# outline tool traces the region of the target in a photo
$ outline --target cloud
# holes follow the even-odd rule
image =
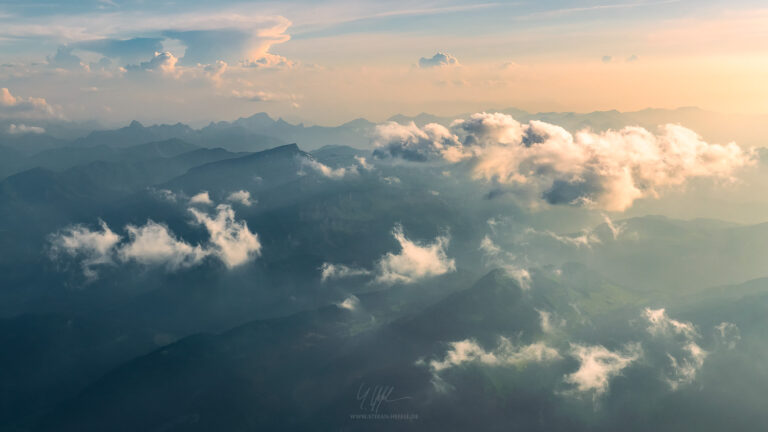
[[[273,102],[294,101],[298,98],[296,95],[271,92],[259,90],[240,90],[234,89],[231,93],[234,98],[255,102]]]
[[[8,133],[12,135],[29,134],[42,134],[46,132],[44,128],[35,126],[29,126],[22,124],[10,124],[8,128]]]
[[[633,54],[633,55],[628,56],[626,60],[628,62],[634,62],[639,60],[638,56]]]
[[[666,313],[665,308],[655,309],[645,308],[642,315],[648,323],[647,332],[663,344],[670,367],[665,380],[672,390],[677,390],[681,385],[690,384],[695,380],[698,371],[703,365],[708,354],[695,341],[701,337],[691,322],[683,322],[672,319]]]
[[[451,240],[448,235],[436,237],[432,243],[422,244],[414,242],[406,238],[401,225],[396,224],[391,233],[399,244],[401,249],[399,253],[388,252],[377,261],[374,270],[352,267],[341,264],[324,263],[320,268],[322,281],[351,277],[375,275],[373,282],[390,285],[398,283],[408,284],[455,271],[455,261],[447,257],[445,250]]]
[[[603,218],[606,225],[609,229],[611,233],[614,240],[617,240],[626,227],[624,223],[619,224],[615,224],[609,216],[604,214]]]
[[[360,302],[358,298],[353,295],[348,296],[345,300],[338,304],[337,305],[339,308],[348,310],[352,311],[356,310],[359,306]]]
[[[470,362],[476,362],[488,365],[497,366],[519,365],[532,362],[545,362],[560,359],[561,357],[557,350],[542,343],[534,343],[529,345],[519,346],[511,342],[508,338],[500,337],[498,344],[492,351],[485,351],[476,341],[470,339],[449,343],[450,348],[446,353],[443,360],[432,360],[429,364],[432,370],[438,372]]]
[[[227,63],[221,60],[217,60],[216,62],[211,64],[207,64],[203,66],[203,70],[206,76],[212,81],[217,84],[221,84],[223,74],[227,71],[228,67]]]
[[[174,77],[179,77],[181,73],[181,70],[177,68],[178,58],[174,56],[171,52],[166,51],[164,52],[155,52],[154,57],[147,61],[140,63],[138,66],[134,65],[130,65],[125,68],[128,70],[132,70],[137,71],[137,70],[161,73],[162,75]]]
[[[288,69],[294,67],[296,63],[282,56],[269,53],[265,53],[263,56],[258,58],[241,62],[241,66],[248,68],[265,69]]]
[[[48,64],[54,67],[69,69],[81,67],[82,66],[81,59],[77,56],[72,53],[73,48],[71,47],[60,46],[57,50],[56,54],[47,58]]]
[[[126,226],[129,238],[129,242],[118,249],[117,254],[122,261],[134,261],[147,265],[165,265],[171,270],[190,267],[198,264],[210,253],[198,245],[193,246],[176,238],[165,225],[159,224],[149,220],[144,226],[138,227],[131,225]]]
[[[403,283],[408,284],[420,280],[445,274],[456,270],[455,261],[447,257],[445,250],[450,241],[450,236],[437,236],[432,243],[422,245],[414,242],[405,237],[402,226],[398,224],[393,229],[392,234],[399,244],[401,249],[400,253],[395,254],[391,252],[384,255],[377,264],[377,273],[376,282],[387,284]]]
[[[94,52],[112,59],[120,59],[124,65],[137,63],[158,52],[163,52],[163,38],[135,37],[130,39],[103,38],[75,43],[71,47],[80,50]]]
[[[238,190],[240,191],[232,192],[226,199],[231,202],[236,202],[242,205],[247,206],[251,206],[255,202],[251,200],[251,196],[250,192],[243,190]]]
[[[424,57],[420,58],[418,63],[420,68],[431,68],[438,67],[455,66],[459,65],[457,58],[449,54],[441,52],[437,52],[433,57],[429,58]]]
[[[201,191],[201,192],[191,197],[189,201],[190,204],[212,205],[213,203],[208,192],[206,191]]]
[[[193,208],[189,209],[195,219],[194,223],[204,226],[209,235],[209,240],[204,244],[194,246],[176,237],[166,225],[149,220],[142,226],[127,225],[128,241],[121,243],[121,237],[110,230],[106,223],[100,221],[101,231],[94,231],[79,225],[66,228],[50,236],[49,245],[50,258],[55,259],[64,254],[74,257],[83,257],[82,265],[85,276],[90,279],[94,279],[98,276],[93,267],[97,265],[114,263],[116,257],[121,263],[133,262],[150,266],[163,266],[172,271],[201,264],[207,257],[216,257],[229,269],[236,267],[261,256],[261,245],[257,235],[249,230],[245,221],[235,221],[235,213],[229,205],[223,204],[217,206],[213,216]]]
[[[562,204],[595,207],[610,211],[624,211],[638,199],[659,196],[665,189],[680,187],[692,178],[710,178],[732,181],[737,170],[754,162],[751,154],[734,143],[723,145],[704,142],[695,132],[680,125],[668,124],[660,127],[660,134],[654,134],[639,126],[596,133],[585,129],[573,135],[559,126],[539,121],[522,124],[510,116],[499,113],[477,113],[464,120],[456,120],[449,130],[434,123],[421,128],[414,125],[384,124],[377,128],[373,140],[377,148],[374,154],[380,157],[389,156],[416,161],[441,160],[452,162],[471,160],[473,178],[511,186],[552,204]]]
[[[536,343],[520,346],[515,344],[507,338],[499,336],[499,341],[496,347],[490,351],[483,349],[476,341],[469,339],[450,343],[449,347],[442,360],[431,360],[428,364],[433,376],[432,382],[439,391],[446,391],[449,387],[439,374],[448,369],[457,367],[469,363],[480,364],[490,366],[510,366],[523,367],[528,364],[549,362],[561,359],[559,352],[554,348],[550,347],[543,343]]]
[[[612,56],[609,56],[607,55],[602,57],[602,62],[605,63],[610,63],[612,60],[613,59]]]
[[[718,343],[728,349],[734,349],[736,345],[741,339],[740,329],[736,324],[727,322],[720,322],[714,329],[715,338]]]
[[[643,312],[643,316],[648,322],[647,331],[654,336],[662,336],[681,335],[688,339],[699,337],[698,333],[692,323],[688,322],[683,322],[672,319],[667,315],[664,308],[656,309],[645,308]]]
[[[600,345],[589,346],[572,343],[570,355],[579,361],[579,369],[565,377],[565,382],[576,386],[571,390],[567,391],[566,394],[585,393],[592,393],[594,400],[608,391],[611,379],[621,374],[622,371],[632,363],[639,359],[642,354],[642,349],[639,343],[632,343],[624,346],[622,351],[611,351]]]
[[[52,106],[43,98],[38,98],[32,97],[26,98],[14,96],[7,88],[0,88],[0,117],[35,118],[60,117],[56,109]]]
[[[208,249],[211,254],[216,256],[229,268],[234,268],[254,259],[261,255],[261,245],[257,235],[249,230],[245,221],[236,221],[234,212],[230,205],[221,204],[216,207],[217,212],[213,217],[194,208],[188,209],[194,216],[197,222],[206,228],[210,236]]]
[[[544,333],[554,333],[557,329],[566,326],[566,319],[556,319],[554,314],[545,310],[535,309],[539,315],[541,328]]]
[[[49,240],[51,257],[55,259],[64,254],[73,257],[82,257],[82,267],[84,275],[89,279],[95,279],[98,275],[93,266],[112,263],[112,249],[120,242],[121,237],[109,229],[105,222],[99,221],[100,231],[93,231],[81,225],[72,226],[50,236]]]
[[[517,281],[521,289],[526,290],[530,289],[532,279],[530,273],[519,263],[516,255],[503,250],[487,235],[481,241],[479,249],[483,253],[486,266],[495,267],[502,269],[510,277]]]
[[[302,158],[301,163],[303,167],[307,167],[325,177],[336,180],[341,179],[349,175],[358,175],[359,171],[357,166],[342,167],[336,168],[332,168],[314,159],[308,158]],[[303,170],[299,172],[300,175],[305,174]]]
[[[373,141],[375,147],[374,156],[378,158],[394,157],[417,162],[423,162],[437,158],[441,158],[451,161],[457,161],[463,159],[462,155],[454,150],[462,148],[457,138],[446,127],[433,123],[420,128],[414,122],[404,125],[392,121],[376,126]]]
[[[370,275],[371,271],[364,269],[351,267],[341,264],[334,264],[325,262],[320,268],[321,272],[321,281],[324,282],[328,280]]]

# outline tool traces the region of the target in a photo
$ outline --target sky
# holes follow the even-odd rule
[[[420,112],[448,115],[512,107],[533,111],[631,110],[693,106],[725,113],[768,113],[768,7],[758,1],[670,0],[587,1],[560,0],[492,2],[442,1],[255,1],[33,0],[18,1],[0,0],[0,89],[0,116],[89,120],[120,124],[135,119],[145,122],[203,122],[232,119],[263,111],[288,120],[329,126],[362,117],[378,122],[398,113],[414,115]]]

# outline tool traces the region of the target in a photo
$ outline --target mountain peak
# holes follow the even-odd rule
[[[143,124],[136,120],[133,120],[129,125],[128,127],[131,128],[143,128]]]

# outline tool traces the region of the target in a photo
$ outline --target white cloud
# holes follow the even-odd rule
[[[253,59],[241,62],[241,66],[249,68],[266,69],[289,69],[295,66],[296,63],[282,56],[270,53],[265,53],[263,56]]]
[[[559,319],[551,312],[539,309],[535,309],[539,315],[541,328],[544,333],[554,333],[558,329],[565,326],[566,322],[565,319]]]
[[[105,222],[99,221],[101,231],[93,231],[83,226],[79,225],[66,228],[50,237],[50,248],[51,256],[55,258],[63,254],[73,257],[83,257],[82,264],[83,273],[89,279],[95,279],[98,275],[93,266],[112,263],[112,250],[120,241],[121,237],[109,229]]]
[[[28,126],[23,124],[10,124],[8,128],[8,133],[12,135],[27,134],[41,134],[45,133],[45,129],[41,127],[32,126]]]
[[[664,308],[656,309],[645,308],[643,312],[643,316],[647,320],[649,325],[647,329],[650,334],[654,336],[658,336],[681,335],[688,339],[692,339],[699,336],[693,324],[689,322],[683,322],[672,319],[667,315]]]
[[[63,254],[75,257],[83,257],[82,263],[84,274],[91,280],[98,275],[92,267],[96,265],[114,263],[113,257],[117,256],[121,262],[136,262],[143,265],[161,265],[172,271],[200,264],[207,257],[216,257],[228,268],[235,268],[261,255],[261,245],[257,235],[249,230],[245,221],[235,221],[235,213],[229,205],[222,204],[216,207],[216,213],[212,216],[193,208],[188,209],[193,215],[196,223],[205,227],[209,235],[208,241],[202,245],[192,245],[177,237],[164,225],[150,220],[142,226],[127,225],[128,241],[121,244],[121,237],[110,230],[106,223],[100,221],[101,231],[94,231],[79,225],[66,228],[50,237],[50,252],[53,259]]]
[[[429,364],[431,369],[437,372],[467,363],[474,362],[495,366],[518,365],[533,362],[542,362],[556,360],[561,358],[557,350],[542,343],[534,343],[529,345],[519,346],[511,342],[508,338],[500,337],[498,345],[491,351],[484,350],[476,341],[468,339],[450,343],[450,348],[446,353],[443,360],[432,360]]]
[[[474,178],[511,185],[539,196],[548,203],[590,206],[612,211],[624,211],[638,199],[658,196],[664,189],[683,186],[691,178],[706,177],[731,181],[736,170],[753,162],[752,155],[733,143],[723,145],[706,143],[693,131],[679,125],[669,124],[662,126],[656,135],[640,127],[627,127],[598,133],[586,130],[573,134],[558,126],[539,121],[521,124],[509,115],[498,113],[477,113],[464,120],[456,120],[449,130],[437,124],[430,124],[420,128],[413,124],[401,125],[391,122],[377,127],[373,141],[377,145],[376,155],[397,157],[415,161],[442,160],[453,162],[469,159],[472,163]]]
[[[345,300],[338,304],[336,305],[340,308],[352,311],[356,310],[359,306],[360,302],[358,298],[353,295],[348,296]]]
[[[485,265],[489,267],[496,267],[504,270],[507,275],[517,281],[522,290],[526,290],[530,289],[532,280],[530,273],[520,263],[516,255],[503,250],[487,235],[481,241],[479,249],[484,254]],[[495,222],[493,219],[488,221],[492,228]]]
[[[194,208],[189,209],[199,224],[205,226],[210,236],[209,252],[217,257],[229,268],[234,268],[260,256],[261,252],[261,245],[257,235],[249,230],[245,221],[236,221],[234,212],[230,205],[221,204],[216,207],[217,214],[213,217]]]
[[[358,175],[359,171],[357,166],[342,167],[336,168],[332,168],[314,159],[301,158],[302,165],[315,171],[325,177],[336,180],[341,179],[349,175]],[[303,172],[299,173],[303,175]]]
[[[446,127],[436,124],[430,124],[420,128],[414,122],[404,125],[392,121],[376,126],[373,141],[375,147],[374,156],[381,158],[389,156],[412,161],[423,162],[437,158],[441,158],[454,162],[464,158],[461,145],[457,137],[450,132]]]
[[[608,215],[603,215],[604,221],[609,229],[612,235],[614,240],[617,240],[625,228],[625,224],[621,223],[622,224],[615,224]]]
[[[137,66],[128,66],[127,70],[140,70],[160,73],[164,75],[178,78],[181,74],[181,69],[177,68],[177,64],[179,59],[170,52],[167,51],[163,52],[155,52],[154,57],[147,61],[141,63]]]
[[[217,84],[221,84],[223,74],[227,71],[228,67],[227,63],[221,60],[217,60],[216,62],[202,66],[205,74],[210,80]]]
[[[167,226],[149,220],[145,225],[138,227],[131,225],[126,226],[129,238],[129,242],[121,246],[117,252],[119,258],[123,261],[133,261],[147,265],[165,265],[170,270],[189,267],[199,264],[209,253],[199,245],[193,246],[176,238],[169,230]]]
[[[401,248],[400,253],[396,254],[390,252],[383,256],[377,264],[377,282],[386,284],[403,283],[412,283],[419,280],[444,274],[455,271],[455,261],[447,257],[445,250],[451,239],[447,236],[438,236],[432,243],[423,245],[413,242],[405,237],[402,226],[398,224],[394,227],[392,234],[398,242]]]
[[[360,276],[367,276],[371,274],[371,271],[364,269],[351,267],[341,264],[334,264],[325,262],[320,268],[321,272],[321,281],[324,282],[328,280],[337,279]]]
[[[359,166],[363,169],[367,171],[371,171],[374,167],[369,163],[368,162],[365,157],[359,156],[355,156],[355,159]]]
[[[213,203],[208,192],[206,191],[201,191],[201,192],[191,197],[189,201],[190,204],[212,205]]]
[[[455,66],[459,65],[457,58],[447,53],[439,52],[430,58],[421,57],[419,60],[419,67],[424,68],[444,67],[451,66]]]
[[[172,191],[167,189],[161,189],[149,188],[149,193],[158,198],[170,202],[176,202],[177,198],[176,194]]]
[[[708,353],[702,349],[694,342],[688,342],[683,348],[684,354],[678,358],[669,353],[667,354],[672,370],[672,376],[667,378],[666,380],[672,390],[677,390],[681,385],[693,383],[698,371],[703,365]]]
[[[701,337],[692,323],[674,320],[667,315],[665,309],[655,309],[645,308],[643,315],[648,322],[647,330],[651,335],[665,343],[665,347],[674,353],[666,352],[670,365],[669,373],[665,380],[673,391],[682,385],[689,384],[694,381],[698,371],[703,365],[708,354],[694,341]]]
[[[226,199],[231,202],[236,202],[241,204],[245,206],[250,206],[254,203],[251,198],[250,192],[243,190],[238,190],[240,191],[232,192]]]
[[[611,351],[600,345],[589,346],[572,343],[570,355],[579,361],[579,369],[565,377],[565,383],[574,384],[574,388],[565,393],[592,393],[594,400],[608,391],[611,379],[621,374],[622,371],[642,355],[642,349],[639,343],[626,344],[622,351]]]
[[[520,346],[515,344],[507,338],[499,336],[499,342],[493,350],[487,351],[480,346],[476,341],[469,339],[450,343],[449,347],[442,360],[431,360],[428,364],[433,376],[432,382],[438,390],[443,391],[449,388],[440,375],[443,371],[469,363],[480,364],[490,366],[510,366],[523,367],[528,364],[550,362],[561,359],[559,352],[554,348],[550,347],[543,343],[536,343]]]
[[[736,345],[741,339],[740,329],[736,324],[728,322],[722,322],[714,328],[716,342],[729,349],[734,349]]]
[[[267,91],[246,89],[240,90],[235,89],[230,92],[234,98],[255,102],[284,102],[288,101],[295,102],[299,96],[292,94],[271,92]]]
[[[61,117],[58,111],[43,98],[30,97],[26,98],[14,96],[9,89],[4,87],[0,89],[0,117],[29,118]]]

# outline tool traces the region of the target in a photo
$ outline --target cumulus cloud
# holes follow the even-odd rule
[[[447,257],[445,250],[451,240],[448,235],[438,236],[431,243],[423,244],[412,241],[406,238],[401,225],[396,224],[391,233],[399,244],[401,249],[399,253],[388,252],[377,261],[374,270],[352,267],[341,264],[324,263],[320,268],[322,281],[359,276],[374,276],[372,282],[390,285],[398,283],[408,284],[455,271],[455,260]]]
[[[658,336],[681,335],[688,339],[692,339],[699,336],[693,324],[689,322],[683,322],[670,318],[667,314],[664,308],[657,309],[645,308],[642,314],[648,323],[647,331],[654,336]]]
[[[131,70],[139,70],[160,73],[167,76],[175,77],[179,77],[181,73],[181,70],[177,68],[178,58],[168,51],[163,52],[155,52],[153,57],[149,60],[141,63],[138,66],[132,65],[127,66],[126,69]]]
[[[112,250],[120,241],[121,237],[110,229],[105,222],[99,221],[100,230],[94,231],[81,225],[72,226],[52,235],[49,239],[51,256],[55,259],[62,255],[67,255],[71,257],[82,257],[81,263],[84,275],[89,279],[95,279],[99,274],[92,268],[97,265],[113,263]]]
[[[348,296],[345,300],[338,304],[337,305],[339,308],[348,310],[352,311],[356,310],[359,306],[360,302],[358,298],[353,295]]]
[[[441,360],[431,360],[428,365],[433,375],[433,383],[438,390],[447,390],[449,387],[439,374],[448,369],[471,363],[492,366],[511,366],[522,367],[531,363],[543,363],[558,360],[562,357],[556,349],[539,342],[527,345],[517,345],[507,338],[499,336],[499,341],[496,347],[488,352],[475,341],[470,339],[450,343],[449,348]]]
[[[738,169],[752,163],[752,155],[734,143],[724,145],[707,143],[693,131],[682,126],[671,124],[661,126],[657,135],[639,126],[601,132],[585,130],[573,134],[558,126],[539,121],[521,124],[509,115],[498,113],[475,113],[467,119],[454,121],[450,130],[434,123],[420,128],[414,125],[384,124],[376,129],[373,141],[377,148],[375,154],[380,157],[391,156],[415,161],[442,160],[449,162],[471,160],[473,178],[512,186],[527,191],[551,204],[565,204],[595,207],[611,211],[624,211],[638,199],[658,196],[664,189],[683,186],[689,179],[706,177],[731,181]]]
[[[269,53],[265,53],[265,54],[257,58],[241,62],[242,67],[261,69],[286,69],[294,67],[296,63],[282,56]]]
[[[575,387],[567,392],[573,394],[580,393],[591,393],[595,400],[608,391],[611,379],[621,374],[624,369],[641,357],[642,349],[639,343],[632,343],[624,346],[621,351],[611,351],[600,345],[594,345],[590,346],[578,344],[571,344],[570,355],[579,361],[579,369],[565,377],[565,382]]]
[[[314,171],[327,178],[336,180],[341,179],[349,175],[356,175],[360,173],[357,166],[342,167],[336,168],[332,168],[314,159],[302,158],[301,161],[302,166],[309,168]],[[302,169],[298,174],[305,174]]]
[[[102,264],[112,264],[117,260],[124,263],[131,262],[149,266],[164,266],[171,271],[198,265],[208,257],[217,258],[230,269],[241,265],[260,256],[261,246],[257,235],[249,230],[245,221],[235,221],[235,213],[229,205],[222,204],[216,207],[215,212],[211,215],[194,208],[189,209],[195,219],[193,222],[204,227],[209,235],[208,241],[201,245],[192,245],[176,237],[166,225],[149,220],[142,226],[127,225],[125,229],[128,235],[127,241],[121,243],[122,237],[112,231],[105,222],[100,222],[101,231],[93,231],[80,225],[68,227],[50,236],[49,241],[49,251],[52,258],[56,259],[64,254],[73,257],[81,257],[84,275],[90,279],[96,278],[97,274],[93,267]]]
[[[80,67],[82,66],[81,59],[77,56],[72,53],[73,49],[72,47],[59,46],[57,50],[56,54],[47,58],[48,63],[52,66],[58,68],[64,68],[68,69]]]
[[[243,190],[238,190],[240,191],[232,192],[226,199],[231,202],[236,202],[242,205],[246,206],[250,206],[255,202],[251,198],[250,192]]]
[[[371,271],[366,269],[351,267],[341,264],[334,264],[325,262],[320,268],[321,274],[321,281],[324,282],[328,280],[370,275]]]
[[[682,385],[689,384],[695,380],[697,373],[703,365],[708,353],[695,342],[700,336],[693,324],[689,322],[683,322],[669,318],[664,308],[656,309],[646,308],[642,314],[648,323],[647,331],[655,338],[661,341],[662,345],[667,351],[666,356],[669,362],[669,370],[665,380],[673,391],[677,389]]]
[[[261,245],[257,235],[249,230],[245,221],[236,221],[234,212],[230,205],[221,204],[216,207],[216,214],[211,216],[194,208],[189,209],[194,216],[197,222],[206,228],[210,236],[209,252],[217,257],[229,268],[234,268],[260,256],[261,252]]]
[[[526,290],[530,289],[532,279],[530,273],[520,264],[516,255],[503,250],[487,235],[481,241],[479,249],[483,254],[486,266],[501,268],[510,277],[517,281],[522,290]]]
[[[201,192],[191,197],[189,201],[190,205],[191,204],[212,205],[213,203],[208,192],[206,191],[201,191]]]
[[[217,61],[211,64],[203,65],[203,70],[206,76],[212,81],[217,84],[221,84],[223,74],[227,71],[228,67],[227,63],[221,60],[217,60]]]
[[[441,52],[437,52],[435,55],[430,58],[423,57],[419,59],[419,67],[424,68],[444,67],[449,66],[454,66],[459,65],[458,59],[450,54]]]
[[[397,254],[390,252],[383,256],[377,264],[377,282],[387,284],[401,283],[408,284],[427,278],[441,275],[455,271],[455,260],[447,257],[445,250],[451,240],[449,236],[439,236],[430,244],[419,244],[406,238],[402,226],[398,224],[394,227],[392,234],[399,244],[401,251]]]
[[[554,313],[547,311],[539,309],[535,309],[539,315],[541,328],[544,333],[554,333],[558,329],[565,326],[566,322],[565,319],[561,319],[556,317]]]
[[[10,124],[8,128],[8,133],[12,135],[31,134],[41,134],[45,133],[45,129],[42,127],[32,126],[28,126],[24,124]]]
[[[740,329],[736,324],[728,322],[722,322],[716,326],[715,325],[714,332],[715,338],[718,343],[728,349],[734,349],[736,345],[741,339]]]
[[[457,161],[463,158],[460,149],[461,145],[457,137],[444,126],[433,123],[420,128],[414,122],[404,125],[394,122],[388,122],[376,126],[373,142],[375,147],[374,156],[379,158],[394,157],[412,161],[423,162],[437,158],[441,158],[451,161]]]
[[[167,226],[149,220],[145,225],[140,227],[129,225],[125,228],[128,233],[129,241],[118,249],[117,254],[122,261],[134,261],[147,265],[165,265],[171,270],[193,266],[199,264],[209,253],[199,245],[193,246],[176,238],[169,230]]]
[[[14,96],[8,88],[0,88],[0,116],[6,117],[31,118],[60,117],[56,109],[43,98],[30,97],[26,98]]]

